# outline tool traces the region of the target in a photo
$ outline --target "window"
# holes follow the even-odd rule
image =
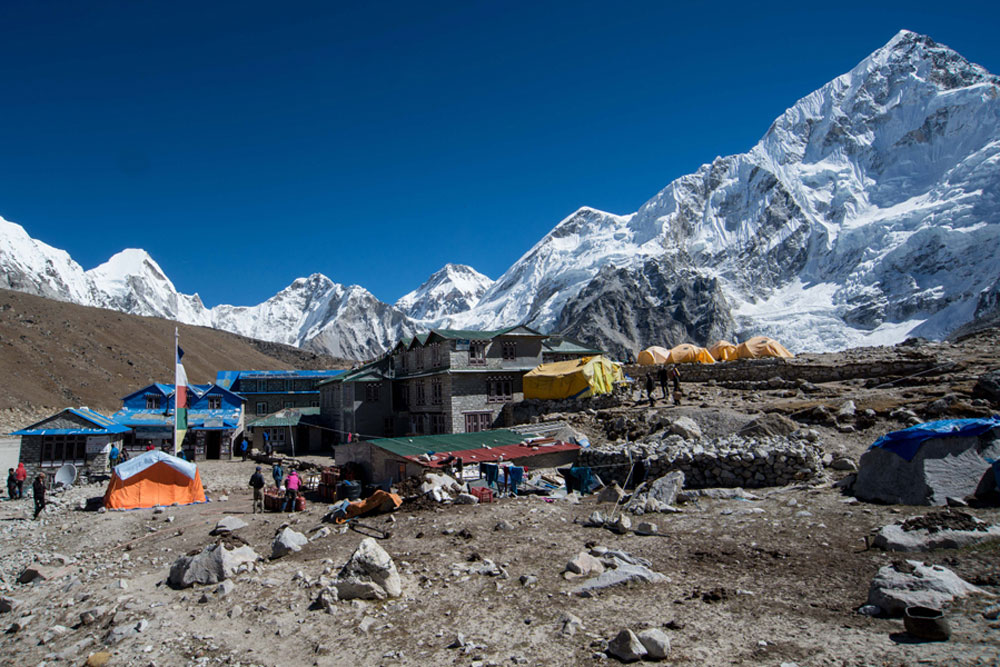
[[[383,433],[385,437],[393,437],[394,433],[394,421],[392,417],[384,417],[383,420]]]
[[[441,357],[440,352],[440,345],[436,343],[431,346],[431,358],[432,366],[435,367],[439,366]]]
[[[266,401],[258,401],[256,404],[256,414],[267,414],[268,410],[268,405]]]
[[[86,436],[74,435],[55,435],[53,436],[44,436],[41,450],[40,465],[45,466],[60,467],[66,463],[77,463],[81,464],[85,461],[86,453]]]
[[[493,403],[501,403],[513,400],[513,380],[508,377],[492,377],[487,379],[487,401]]]
[[[415,404],[419,406],[420,405],[425,405],[425,387],[424,382],[421,381],[416,383],[416,397]]]
[[[146,409],[159,409],[160,405],[160,400],[161,396],[156,394],[145,394]]]
[[[431,385],[432,389],[432,405],[441,405],[443,397],[443,382],[439,379],[433,380]]]
[[[423,369],[424,365],[424,351],[422,348],[418,348],[414,351],[416,358],[416,369]]]
[[[315,408],[316,407],[320,407],[320,402],[316,400],[312,400],[310,403],[310,406]]]
[[[257,380],[239,380],[239,385],[238,389],[233,389],[238,393],[244,392],[242,393],[257,392]]]
[[[376,402],[380,400],[380,383],[367,383],[365,386],[365,402]]]
[[[218,410],[222,408],[221,396],[213,395],[208,396],[208,410]]]
[[[506,341],[502,343],[502,359],[507,360],[515,360],[517,357],[517,345],[516,341]]]
[[[485,365],[486,361],[485,353],[487,344],[481,341],[476,341],[469,344],[469,365]]]
[[[487,412],[483,413],[465,413],[465,431],[469,433],[482,431],[490,429],[491,421],[491,413]]]
[[[446,432],[445,427],[445,416],[439,413],[431,414],[431,434],[441,434]]]

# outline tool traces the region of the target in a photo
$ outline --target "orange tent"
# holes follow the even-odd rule
[[[109,509],[133,509],[205,502],[206,498],[196,465],[158,450],[151,450],[115,467],[104,498],[104,506]]]
[[[666,363],[669,352],[665,348],[658,346],[652,346],[640,352],[637,359],[638,364],[643,365],[654,365]]]
[[[793,356],[783,345],[773,339],[763,336],[758,336],[750,339],[737,346],[737,359],[751,359],[769,357],[775,357],[792,358]]]
[[[715,359],[705,348],[689,344],[682,344],[675,347],[670,350],[667,358],[667,363],[715,363]]]
[[[725,340],[720,340],[709,348],[709,352],[716,361],[729,361],[737,359],[737,346]]]

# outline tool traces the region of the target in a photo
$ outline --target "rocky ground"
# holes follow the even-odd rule
[[[948,608],[951,640],[925,643],[905,633],[901,619],[874,617],[857,612],[868,602],[869,586],[881,567],[902,562],[900,555],[869,546],[873,533],[888,524],[927,514],[931,508],[875,505],[858,502],[834,486],[877,435],[939,410],[933,402],[951,395],[944,412],[997,407],[974,391],[976,377],[998,365],[981,341],[950,346],[948,354],[966,366],[928,384],[826,383],[815,388],[734,390],[710,385],[687,386],[685,406],[626,402],[610,409],[558,413],[603,448],[621,447],[620,418],[640,443],[656,442],[681,415],[693,421],[706,439],[742,432],[777,438],[794,429],[818,449],[825,466],[818,476],[743,494],[692,495],[678,510],[630,517],[656,524],[656,534],[619,533],[585,524],[594,511],[619,515],[621,508],[597,498],[504,498],[487,505],[441,505],[425,500],[405,505],[393,514],[364,519],[358,532],[322,522],[328,506],[316,500],[300,513],[252,515],[246,486],[253,463],[205,461],[199,468],[212,502],[188,507],[101,513],[78,508],[104,491],[99,483],[58,494],[40,521],[31,521],[31,500],[0,502],[0,592],[13,609],[0,612],[0,660],[14,664],[75,664],[172,665],[205,664],[248,665],[378,664],[533,665],[618,664],[604,649],[621,630],[661,630],[670,641],[669,663],[691,665],[822,665],[999,664],[1000,623],[983,615],[1000,596],[1000,542],[907,555],[910,559],[946,567],[984,592],[956,599]],[[382,601],[343,600],[322,604],[320,594],[366,536],[361,532],[389,536],[375,541],[392,557],[401,577],[402,595]],[[177,590],[166,583],[173,562],[221,539],[231,548],[247,543],[261,558],[248,570],[235,573],[231,586],[199,585]],[[586,578],[566,579],[564,569],[584,551],[604,557],[619,550],[667,579],[603,589],[587,597],[572,594]],[[270,560],[272,540],[284,524],[312,539],[301,550]],[[210,530],[226,515],[248,523],[229,538],[210,537]],[[961,510],[990,524],[1000,523],[1000,508]],[[18,584],[26,568],[35,565],[46,578]],[[841,411],[846,400],[855,403],[852,416]]]

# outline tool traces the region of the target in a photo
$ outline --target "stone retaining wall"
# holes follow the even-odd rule
[[[711,364],[683,364],[679,366],[682,376],[682,382],[706,382],[712,380],[720,383],[743,382],[765,382],[773,378],[789,381],[801,380],[814,383],[818,383],[859,378],[878,378],[890,376],[907,376],[920,373],[941,374],[953,371],[955,363],[930,358],[920,359],[884,360],[869,362],[856,362],[833,365],[819,364],[776,358],[769,359],[741,360]],[[648,373],[657,373],[659,366],[628,366],[625,371],[629,376],[643,380]]]
[[[629,486],[642,481],[656,479],[673,470],[683,471],[685,478],[685,488],[737,487],[754,488],[786,485],[794,482],[810,480],[823,472],[822,453],[819,447],[805,440],[782,437],[747,438],[735,435],[713,440],[687,441],[673,434],[658,442],[631,444],[632,458],[636,463]],[[578,465],[591,466],[606,484],[615,481],[625,486],[631,465],[628,448],[622,445],[598,449],[592,447],[581,452]]]

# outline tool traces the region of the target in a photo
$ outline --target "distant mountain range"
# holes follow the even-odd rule
[[[34,240],[18,225],[0,220],[0,286],[57,299],[198,324],[348,358],[367,358],[428,327],[493,328],[520,323],[545,331],[558,331],[619,354],[646,346],[769,333],[796,351],[827,350],[862,344],[895,343],[910,335],[940,338],[976,318],[996,318],[1000,300],[1000,78],[927,37],[903,30],[850,71],[800,100],[779,117],[748,153],[714,159],[693,174],[676,179],[631,215],[617,215],[583,207],[559,223],[495,282],[470,267],[450,264],[391,306],[361,287],[338,285],[319,273],[303,277],[260,305],[205,307],[197,295],[181,295],[145,250],[124,250],[100,266],[85,272],[67,253]]]

